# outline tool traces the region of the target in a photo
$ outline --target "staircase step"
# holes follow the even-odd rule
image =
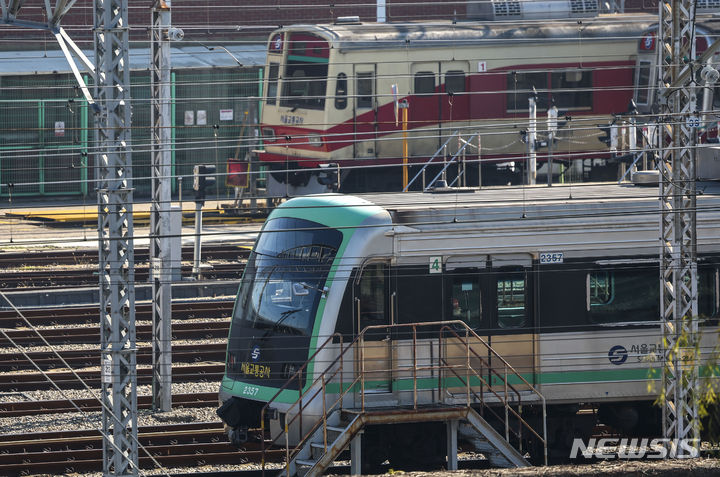
[[[297,459],[295,461],[296,465],[298,465],[312,467],[316,462],[315,460]]]
[[[330,431],[339,433],[343,433],[346,429],[344,428],[331,426],[327,426],[327,430]]]

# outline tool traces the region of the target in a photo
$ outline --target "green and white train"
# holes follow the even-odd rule
[[[221,416],[228,425],[231,441],[241,444],[249,429],[261,427],[261,409],[272,399],[264,414],[265,428],[282,429],[301,388],[306,389],[340,353],[341,348],[368,326],[462,320],[544,396],[547,404],[547,432],[549,449],[565,456],[574,437],[586,437],[598,421],[632,436],[661,437],[659,408],[653,405],[659,389],[657,357],[661,356],[658,188],[611,184],[593,184],[576,186],[492,188],[467,192],[439,190],[435,192],[349,196],[331,194],[294,198],[272,211],[249,258],[235,304],[228,344],[225,375],[220,388]],[[415,360],[433,361],[440,347],[437,327],[422,337],[399,331],[366,334],[364,361],[373,363],[362,390],[364,402],[399,406],[423,393],[408,393],[408,376],[396,367],[412,345]],[[717,346],[720,303],[720,183],[698,185],[697,244],[702,355],[705,360]],[[397,436],[384,431],[373,436],[392,463],[434,429],[418,425]],[[437,376],[414,381],[413,386],[427,386],[427,400],[437,386]],[[324,413],[322,399],[314,399],[303,412],[318,417]],[[342,379],[349,382],[358,371],[350,366]],[[494,355],[486,356],[490,367],[499,363]],[[310,426],[312,419],[306,417],[303,426]]]

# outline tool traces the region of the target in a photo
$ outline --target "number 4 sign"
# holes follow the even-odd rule
[[[434,273],[442,273],[442,257],[440,256],[433,256],[435,257],[430,257],[429,268],[429,273],[433,274]]]

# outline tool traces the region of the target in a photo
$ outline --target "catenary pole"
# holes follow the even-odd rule
[[[696,55],[694,0],[662,0],[659,4],[659,20],[658,55],[660,98],[660,129],[657,135],[659,144],[661,246],[660,251],[661,321],[663,340],[663,411],[662,415],[664,436],[671,439],[671,456],[690,457],[692,453],[684,446],[678,446],[677,439],[694,439],[693,445],[699,445],[699,426],[697,400],[698,376],[698,364],[695,346],[698,338],[698,302],[697,289],[695,147],[697,130],[696,117],[696,91],[688,71],[693,68]]]
[[[153,296],[152,309],[152,338],[153,354],[152,395],[153,411],[171,411],[172,403],[171,385],[172,379],[171,331],[172,281],[170,246],[171,166],[171,97],[170,89],[171,59],[169,37],[171,22],[170,0],[156,0],[152,8],[151,53],[152,123],[152,191],[150,240],[152,269],[151,275]]]
[[[101,351],[102,369],[103,475],[108,476],[138,476],[137,413],[137,377],[134,276],[132,167],[131,152],[130,66],[128,60],[128,0],[94,0],[94,43],[96,67],[95,94],[99,107],[95,117],[97,146],[96,163],[99,179],[98,196],[98,219]]]

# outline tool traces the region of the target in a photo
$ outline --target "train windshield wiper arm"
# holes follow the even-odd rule
[[[285,311],[280,314],[280,319],[276,322],[269,328],[264,333],[263,337],[267,337],[269,334],[278,330],[283,326],[282,324],[287,318],[291,316],[295,313],[304,309],[300,308],[296,308],[294,309],[290,309]],[[285,325],[284,328],[294,330],[294,328]]]

